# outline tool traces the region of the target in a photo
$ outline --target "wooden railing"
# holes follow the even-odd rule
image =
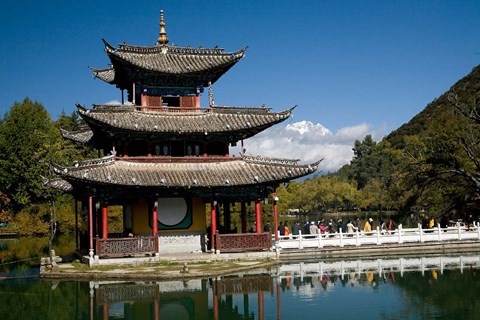
[[[232,234],[219,234],[217,231],[215,238],[216,250],[218,250],[222,253],[229,252],[239,252],[254,251],[269,250],[272,246],[271,233],[267,232],[263,233],[254,233]]]
[[[110,238],[106,239],[96,238],[96,254],[100,257],[117,257],[130,256],[138,254],[154,254],[158,252],[159,247],[158,240],[158,236],[153,236],[149,237],[139,237],[117,238]]]
[[[211,108],[207,107],[190,107],[170,106],[135,106],[138,111],[160,112],[172,112],[176,113],[191,112],[211,112]]]
[[[128,301],[146,301],[155,299],[155,295],[158,289],[158,285],[154,283],[113,283],[109,284],[99,285],[95,295],[96,296],[97,304],[111,304],[119,302]]]
[[[278,247],[284,249],[320,248],[329,246],[334,247],[376,245],[395,243],[444,241],[463,240],[480,240],[480,226],[470,227],[459,226],[444,228],[439,227],[430,229],[422,229],[420,225],[418,228],[403,228],[400,224],[399,228],[393,231],[381,231],[378,229],[366,234],[362,231],[358,231],[354,233],[343,233],[341,229],[339,233],[330,233],[310,235],[304,235],[300,234],[296,236],[279,236],[279,242]]]

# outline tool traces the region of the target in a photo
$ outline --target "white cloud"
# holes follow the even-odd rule
[[[278,125],[268,129],[255,136],[244,141],[244,145],[247,154],[268,156],[273,157],[295,159],[300,159],[302,163],[311,163],[324,158],[319,168],[323,173],[336,171],[342,166],[350,162],[353,156],[352,148],[355,140],[362,140],[366,135],[371,134],[374,139],[378,135],[366,124],[360,124],[353,126],[341,128],[335,134],[319,123],[315,124],[309,121],[301,121],[285,125]],[[240,152],[240,148],[237,148],[236,153]]]
[[[116,100],[112,100],[107,102],[106,101],[105,105],[120,105],[121,103],[120,101]]]

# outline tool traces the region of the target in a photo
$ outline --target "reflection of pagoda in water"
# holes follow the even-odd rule
[[[111,318],[128,319],[211,319],[250,319],[251,313],[257,313],[262,320],[264,313],[264,292],[274,295],[274,278],[269,274],[223,277],[207,280],[190,280],[186,282],[177,281],[157,282],[90,282],[90,315],[96,319],[107,319]],[[233,296],[242,297],[242,311],[233,302]],[[250,299],[256,294],[256,310],[251,310]]]
[[[206,210],[209,203],[211,217],[210,246],[223,252],[268,249],[271,245],[271,235],[263,233],[260,200],[269,196],[280,184],[315,172],[320,162],[302,166],[295,160],[250,156],[241,153],[239,157],[230,154],[230,146],[234,146],[246,139],[290,117],[293,108],[280,112],[273,112],[267,107],[235,107],[214,105],[212,84],[244,57],[246,48],[233,52],[227,52],[219,48],[196,48],[169,46],[162,12],[158,42],[153,46],[134,46],[123,43],[116,48],[104,41],[106,52],[111,64],[107,69],[93,69],[94,76],[121,89],[123,102],[118,105],[94,105],[91,110],[77,104],[78,113],[88,126],[76,132],[63,132],[64,137],[80,143],[92,145],[101,151],[105,157],[84,161],[78,161],[68,167],[53,165],[53,171],[59,177],[48,181],[50,186],[73,194],[76,200],[82,202],[82,210],[88,217],[87,236],[77,249],[90,254],[90,263],[95,263],[93,257],[118,257],[139,254],[154,254],[166,252],[189,252],[205,250]],[[222,233],[232,233],[230,220],[231,204],[241,203],[242,232],[222,239],[215,236],[217,230],[222,229]],[[108,229],[109,207],[117,205],[122,206],[124,233],[112,234]],[[246,205],[255,202],[255,233],[247,234]],[[200,96],[207,87],[209,92],[209,104],[205,108],[200,105]],[[217,212],[223,208],[223,228]],[[124,91],[129,102],[124,102]]]

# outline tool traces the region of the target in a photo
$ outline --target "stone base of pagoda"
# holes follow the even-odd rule
[[[179,253],[196,252],[200,252],[205,251],[206,244],[205,241],[206,232],[163,232],[159,234],[159,254],[168,253]]]

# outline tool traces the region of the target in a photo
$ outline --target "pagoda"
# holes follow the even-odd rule
[[[262,230],[261,201],[273,193],[280,184],[316,172],[320,161],[310,164],[300,164],[298,160],[282,159],[243,154],[243,140],[291,117],[294,107],[276,113],[267,107],[243,107],[219,106],[214,103],[212,85],[225,73],[244,57],[247,47],[231,53],[219,48],[193,48],[168,45],[163,10],[160,15],[160,34],[154,46],[135,46],[122,43],[117,48],[102,40],[111,65],[103,69],[92,68],[93,76],[121,89],[122,104],[110,105],[95,104],[89,109],[77,104],[77,111],[87,126],[75,132],[61,131],[65,138],[97,148],[105,156],[95,159],[74,162],[71,166],[51,165],[54,176],[45,182],[49,186],[72,194],[75,198],[76,218],[81,213],[87,220],[86,227],[76,238],[76,249],[87,257],[92,264],[102,258],[126,256],[154,255],[171,252],[197,252],[201,251],[224,252],[267,249],[271,247],[272,234]],[[118,234],[108,233],[109,206],[122,206],[124,232]],[[242,230],[232,230],[230,224],[231,204],[241,204]],[[255,202],[255,223],[253,232],[247,233],[246,206]],[[208,93],[208,106],[202,107],[199,100],[206,88]],[[242,150],[238,156],[230,154],[230,148],[240,143]],[[219,210],[223,210],[223,227],[219,218]],[[209,214],[211,223],[206,225]]]

